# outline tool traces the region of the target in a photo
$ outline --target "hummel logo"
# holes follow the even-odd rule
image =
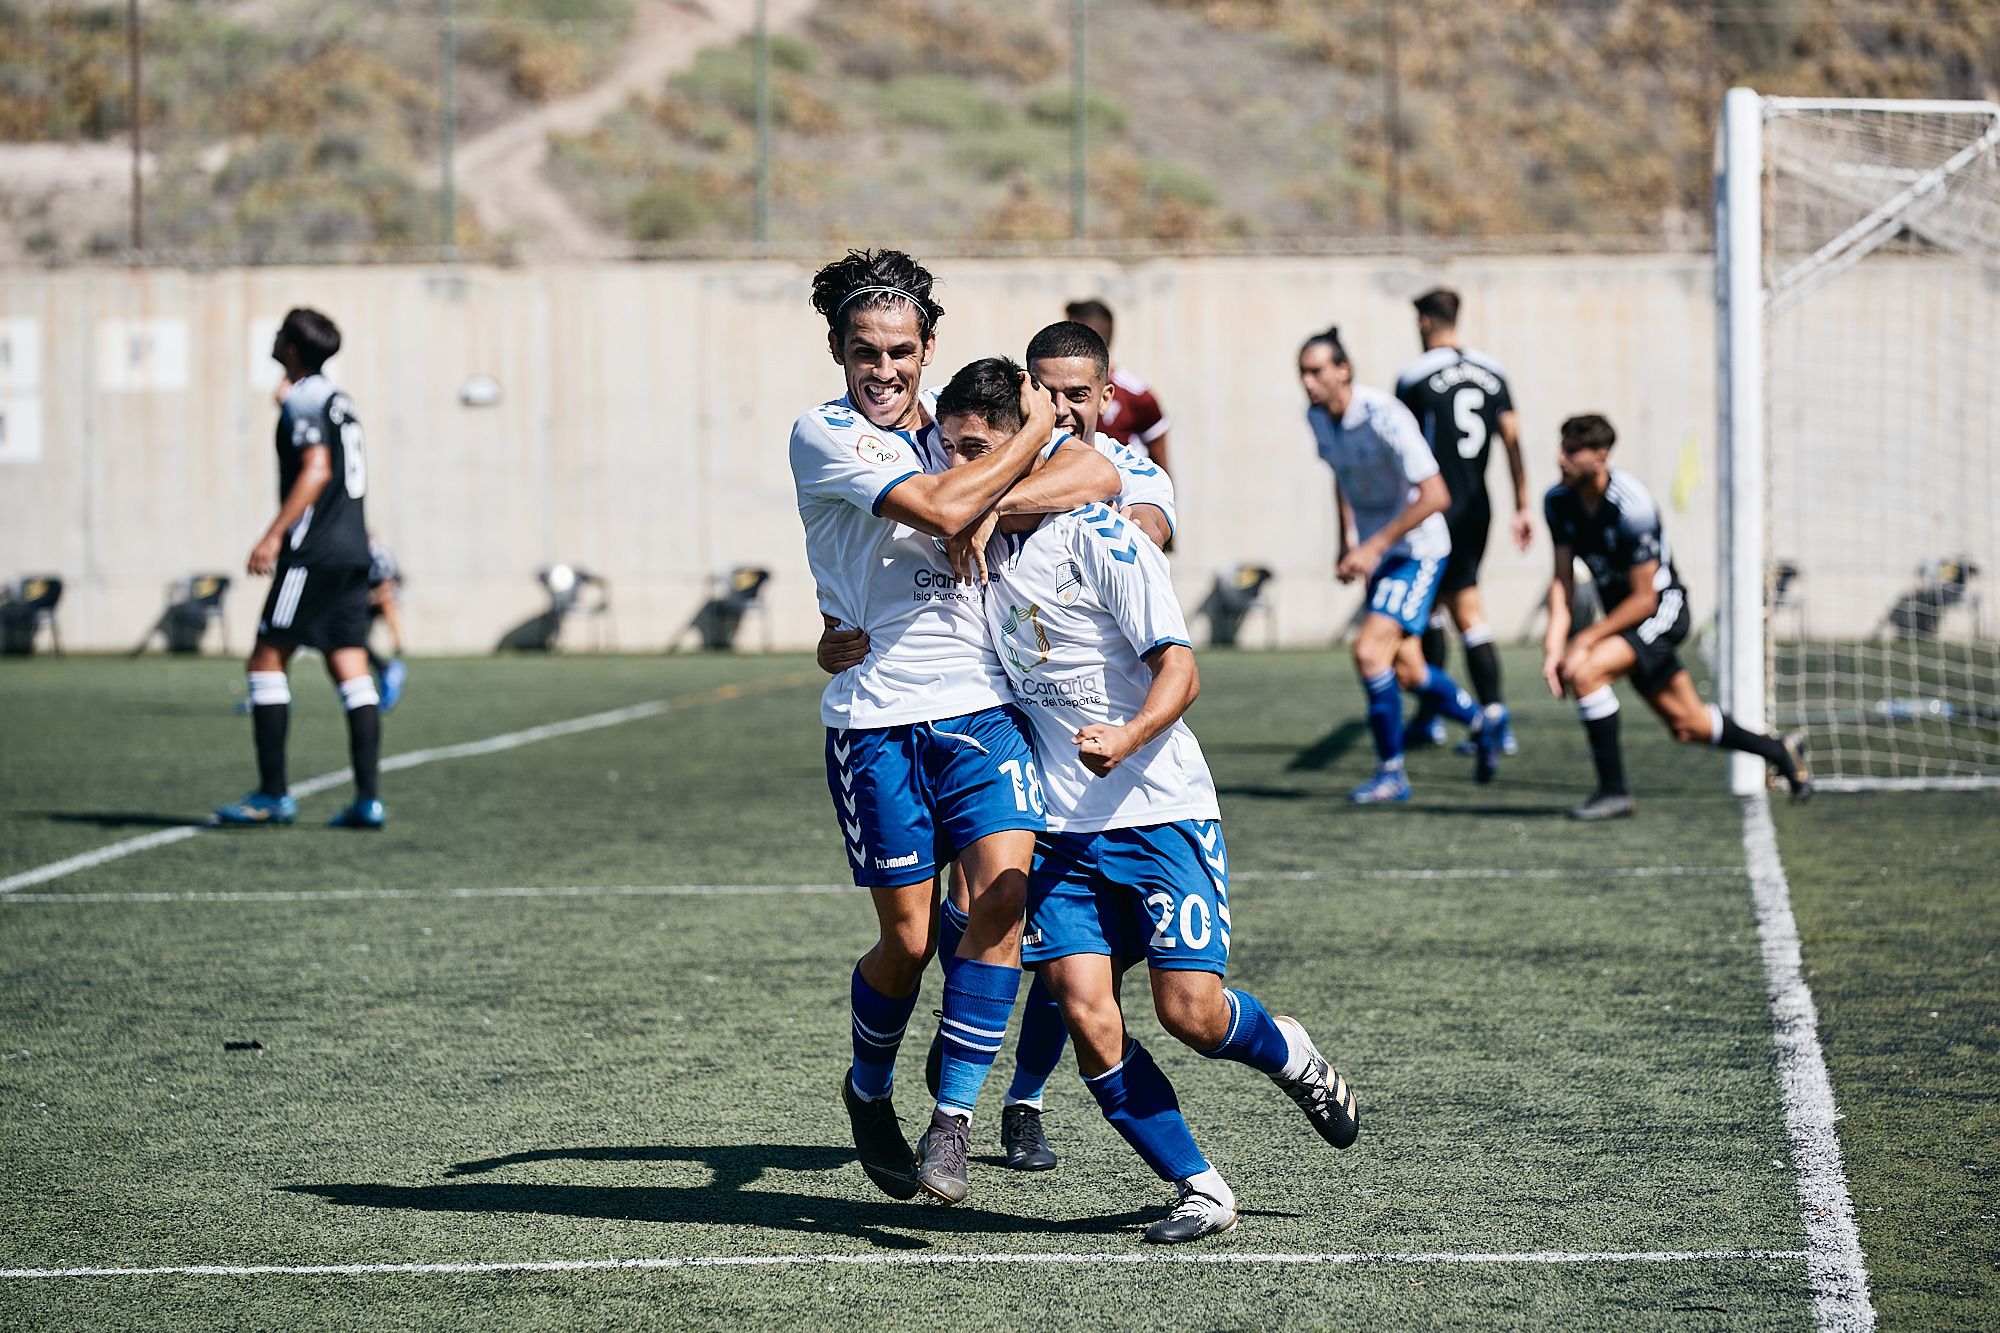
[[[874,864],[877,869],[896,869],[917,865],[919,858],[918,852],[913,851],[900,857],[888,858],[878,857],[874,859]]]
[[[844,737],[840,740],[836,741],[833,747],[833,753],[837,761],[844,764],[847,760],[851,752],[852,742]]]
[[[843,804],[849,816],[857,816],[857,798],[851,795],[843,796]]]
[[[853,842],[858,846],[861,840],[861,826],[858,820],[850,822],[845,820],[841,822],[849,841]]]

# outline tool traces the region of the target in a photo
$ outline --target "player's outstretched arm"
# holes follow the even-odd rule
[[[1133,753],[1147,745],[1177,722],[1198,696],[1200,687],[1193,649],[1183,644],[1162,644],[1144,659],[1154,676],[1141,710],[1123,725],[1092,724],[1079,730],[1073,737],[1083,764],[1098,776],[1105,776]]]
[[[285,534],[298,524],[331,480],[330,451],[325,445],[312,445],[303,450],[301,470],[271,525],[253,548],[246,566],[251,575],[269,575],[274,571]]]
[[[1050,438],[1055,422],[1055,407],[1048,395],[1023,373],[1021,399],[1023,425],[998,448],[980,458],[936,474],[916,474],[894,485],[878,504],[879,514],[935,537],[949,537],[968,526],[995,503],[1006,488],[1027,471]]]
[[[1545,631],[1543,677],[1555,698],[1560,699],[1564,696],[1566,682],[1561,672],[1573,621],[1574,557],[1569,547],[1560,544],[1554,550],[1554,567],[1546,601],[1547,626]]]
[[[1508,459],[1508,464],[1515,500],[1515,510],[1510,527],[1517,549],[1527,551],[1532,541],[1532,524],[1524,461],[1521,449],[1517,414],[1511,409],[1499,416],[1499,434]]]

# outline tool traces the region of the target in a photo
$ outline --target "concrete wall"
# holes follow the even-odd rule
[[[534,572],[560,559],[609,577],[620,647],[657,650],[704,602],[710,574],[740,563],[772,568],[770,630],[780,647],[809,643],[818,624],[783,446],[793,416],[842,390],[799,265],[739,263],[495,269],[344,268],[0,273],[0,578],[46,569],[69,580],[60,623],[75,648],[128,648],[158,616],[168,579],[211,568],[240,576],[228,604],[232,645],[249,644],[265,585],[241,577],[242,560],[277,508],[268,335],[287,307],[310,303],[335,316],[348,340],[332,371],[353,396],[368,434],[370,525],[404,561],[413,652],[482,651],[546,605]],[[1119,313],[1116,359],[1154,382],[1169,410],[1184,532],[1173,561],[1184,604],[1198,607],[1217,570],[1244,559],[1273,566],[1278,628],[1285,643],[1326,643],[1349,619],[1360,594],[1334,583],[1330,478],[1312,448],[1293,362],[1302,337],[1337,321],[1364,382],[1384,386],[1418,349],[1409,297],[1438,281],[1465,293],[1464,338],[1499,359],[1514,380],[1534,501],[1552,480],[1556,424],[1575,411],[1604,411],[1622,433],[1616,459],[1657,494],[1700,616],[1715,606],[1714,367],[1710,264],[1699,257],[1544,257],[1428,265],[1414,260],[1275,258],[1110,262],[945,261],[937,265],[946,310],[931,384],[976,355],[1013,353],[1071,297],[1098,293]],[[1516,554],[1497,520],[1485,568],[1491,617],[1504,637],[1526,631],[1549,572],[1546,546]],[[495,408],[462,407],[458,387],[473,374],[493,375],[504,395]],[[1490,473],[1499,512],[1509,504],[1503,463]]]

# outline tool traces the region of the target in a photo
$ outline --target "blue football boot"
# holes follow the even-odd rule
[[[291,824],[297,819],[297,807],[294,798],[288,793],[278,797],[272,797],[260,791],[253,791],[236,801],[217,807],[214,813],[215,822],[223,824]]]
[[[345,807],[329,820],[328,827],[379,830],[386,824],[386,815],[383,803],[379,799],[355,800]]]
[[[1496,702],[1485,707],[1475,724],[1474,739],[1476,750],[1474,780],[1480,784],[1490,783],[1497,774],[1504,747],[1510,719],[1506,705]]]
[[[394,709],[402,696],[408,669],[400,659],[393,659],[386,663],[379,680],[380,712],[386,714]]]
[[[1349,795],[1350,802],[1359,805],[1408,802],[1412,793],[1405,771],[1400,767],[1390,768],[1380,768],[1370,779],[1352,790]]]
[[[1439,715],[1420,710],[1406,722],[1403,737],[1403,746],[1405,750],[1442,747],[1449,742],[1445,719]]]

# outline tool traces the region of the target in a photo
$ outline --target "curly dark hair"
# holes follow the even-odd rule
[[[929,338],[945,311],[932,297],[933,275],[916,260],[905,252],[886,250],[850,250],[846,256],[823,267],[813,277],[812,298],[814,308],[826,318],[830,329],[844,337],[848,317],[864,310],[886,308],[906,296],[917,308],[921,336]],[[853,295],[869,287],[892,289]]]

